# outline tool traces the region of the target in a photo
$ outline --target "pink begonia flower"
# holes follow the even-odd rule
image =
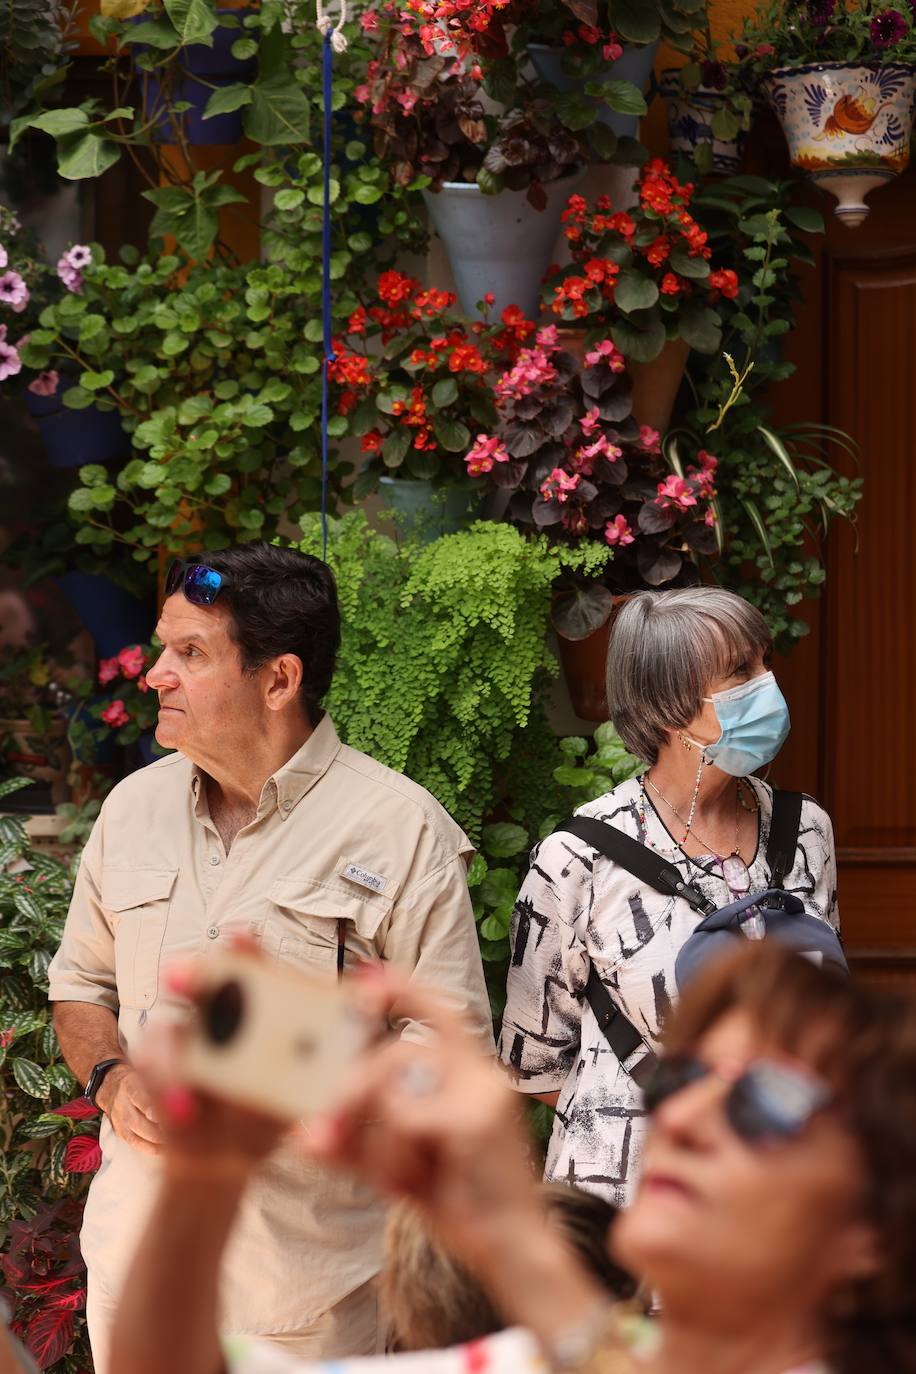
[[[412,91],[407,91],[397,94],[396,99],[405,113],[410,113],[416,104],[418,98],[416,93]]]
[[[620,513],[613,521],[607,522],[604,533],[605,541],[611,546],[623,547],[633,543],[635,538],[625,517]]]
[[[365,104],[369,102],[371,96],[369,84],[364,83],[354,88],[354,98],[361,104]]]
[[[0,269],[6,268],[8,264],[8,258],[7,253],[4,247],[0,244]]]
[[[562,504],[567,502],[570,496],[579,486],[581,479],[579,474],[567,474],[563,469],[555,468],[541,485],[539,489],[541,495],[545,501],[555,500]]]
[[[59,384],[59,374],[55,369],[41,371],[36,379],[30,382],[27,389],[30,393],[41,396],[50,396],[55,394]]]
[[[580,418],[580,427],[582,431],[586,436],[590,436],[598,426],[600,422],[600,412],[598,407],[592,407],[587,411],[585,416]]]
[[[16,271],[10,270],[0,275],[0,302],[8,305],[17,313],[21,313],[27,306],[29,299],[29,291],[24,279]]]
[[[697,499],[687,480],[671,473],[663,482],[659,482],[657,489],[658,493],[654,503],[662,508],[667,508],[672,505],[680,509],[687,509],[697,504]]]
[[[710,477],[715,475],[718,465],[718,459],[714,456],[701,448],[697,456],[701,471]]]
[[[707,509],[704,518],[704,523],[710,527],[714,527],[717,523],[717,517],[714,509],[711,507]]]
[[[622,449],[610,443],[605,435],[600,435],[590,446],[581,448],[579,454],[589,460],[593,461],[603,456],[610,462],[616,461],[622,455]]]
[[[660,433],[649,425],[640,425],[640,443],[642,447],[650,451],[658,451],[660,444]]]
[[[549,352],[550,351],[559,348],[558,330],[556,325],[551,324],[543,327],[537,331],[535,343],[538,347]]]
[[[522,349],[514,366],[497,381],[495,388],[495,395],[498,402],[505,402],[519,399],[529,394],[537,388],[555,381],[558,374],[543,347],[538,347]]]
[[[101,719],[106,723],[113,728],[119,728],[128,722],[130,718],[125,708],[123,700],[116,698],[101,714]]]
[[[614,62],[618,60],[623,54],[623,48],[619,42],[613,40],[604,44],[602,48],[602,54],[605,61]]]
[[[509,452],[497,437],[480,434],[476,438],[474,445],[465,457],[465,461],[468,466],[468,475],[477,476],[491,471],[495,462],[509,462]]]
[[[21,372],[22,364],[16,347],[5,342],[6,326],[0,326],[0,382]]]
[[[98,674],[99,682],[104,685],[114,680],[120,673],[120,666],[117,657],[100,660]]]
[[[145,674],[141,674],[137,680],[137,688],[142,693],[146,693],[150,690],[148,682]]]
[[[366,11],[360,17],[359,22],[364,33],[376,32],[379,26],[378,19],[378,15],[372,11]]]
[[[124,677],[130,679],[138,677],[146,661],[146,657],[139,645],[124,647],[117,655],[117,662]]]
[[[625,361],[623,356],[610,339],[601,342],[592,350],[585,355],[585,362],[590,366],[595,366],[602,362],[606,363],[613,372],[622,372],[625,367]]]

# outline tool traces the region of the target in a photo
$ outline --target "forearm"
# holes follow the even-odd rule
[[[153,1212],[129,1271],[118,1310],[112,1337],[111,1368],[123,1374],[221,1374],[225,1367],[220,1347],[218,1298],[220,1261],[249,1175],[239,1170],[221,1174],[195,1170],[186,1174],[172,1167],[166,1171]]]
[[[77,1002],[55,1002],[53,1016],[54,1026],[65,1060],[81,1085],[85,1085],[94,1066],[104,1060],[125,1056],[119,1040],[117,1017],[108,1008],[93,1004]],[[98,1095],[98,1104],[103,1110],[120,1071],[116,1069],[108,1074]]]
[[[528,1328],[548,1350],[558,1335],[590,1319],[596,1307],[607,1298],[606,1292],[581,1264],[574,1253],[545,1221],[539,1209],[501,1226],[499,1237],[474,1266],[478,1276],[508,1321]]]

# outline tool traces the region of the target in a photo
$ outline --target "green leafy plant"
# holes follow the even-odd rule
[[[0,124],[6,125],[29,101],[54,84],[59,67],[62,53],[72,46],[71,37],[79,5],[77,0],[71,0],[67,3],[50,3],[46,0],[7,0],[0,11]]]
[[[580,195],[571,196],[564,214],[564,230],[574,261],[549,277],[544,293],[545,305],[559,318],[608,333],[625,357],[641,362],[656,358],[668,340],[680,339],[701,354],[717,352],[723,334],[717,303],[722,295],[738,289],[731,273],[710,265],[712,255],[704,229],[689,209],[694,187],[681,182],[663,160],[655,158],[640,170],[637,203],[615,213],[608,197],[600,197],[592,211]]]
[[[609,555],[600,549],[562,550],[541,539],[527,540],[510,526],[485,521],[419,548],[407,542],[396,543],[370,528],[360,512],[329,523],[328,559],[337,579],[345,630],[339,665],[327,705],[347,741],[429,788],[475,841],[493,808],[499,776],[536,708],[538,689],[557,669],[545,641],[552,583],[565,566],[597,571]],[[320,554],[321,536],[315,516],[303,520],[303,551]]]
[[[0,1223],[8,1229],[0,1250],[4,1294],[14,1309],[13,1326],[41,1367],[71,1374],[88,1367],[90,1358],[84,1324],[85,1276],[77,1242],[86,1178],[99,1164],[98,1113],[74,1096],[78,1086],[63,1060],[52,1026],[46,970],[61,938],[72,889],[70,868],[35,849],[18,817],[0,816],[0,1086],[3,1095],[0,1110]],[[0,799],[28,783],[20,778],[0,785]]]
[[[792,610],[804,597],[818,594],[825,577],[823,543],[834,517],[853,518],[862,480],[837,472],[834,459],[840,452],[855,464],[857,448],[849,436],[832,427],[811,423],[777,429],[772,422],[766,390],[795,370],[781,355],[779,340],[792,326],[800,292],[791,271],[793,261],[810,261],[811,255],[799,232],[823,232],[822,217],[806,205],[793,203],[796,185],[743,175],[701,192],[696,206],[719,261],[730,261],[739,289],[721,302],[724,360],[688,370],[687,381],[692,397],[680,424],[666,436],[662,450],[674,470],[683,472],[684,455],[702,444],[717,456],[716,530],[719,558],[711,574],[760,606],[780,647],[785,649],[807,632],[807,625]]]
[[[183,273],[178,257],[164,255],[132,267],[107,265],[98,246],[84,272],[83,290],[48,307],[22,353],[24,363],[36,369],[54,368],[74,382],[62,395],[66,407],[118,408],[136,454],[118,473],[96,464],[84,467],[68,503],[78,542],[99,556],[123,546],[141,563],[155,562],[159,547],[181,552],[192,538],[207,548],[275,533],[283,517],[294,519],[317,505],[320,492],[320,321],[315,306],[315,280],[300,278],[279,264],[232,267],[214,264]],[[335,294],[335,310],[346,318],[359,302],[347,287]],[[334,458],[332,484],[349,471],[347,465]],[[346,419],[331,420],[331,434],[346,432]]]

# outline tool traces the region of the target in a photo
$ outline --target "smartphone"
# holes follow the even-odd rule
[[[205,961],[203,992],[183,1046],[181,1070],[189,1085],[284,1120],[299,1120],[327,1107],[352,1062],[382,1029],[363,1013],[346,983],[320,981],[282,966],[268,964],[243,953],[228,953]]]

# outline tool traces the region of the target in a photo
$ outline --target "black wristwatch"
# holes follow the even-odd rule
[[[125,1060],[121,1058],[109,1058],[98,1063],[93,1067],[82,1096],[94,1106],[97,1105],[96,1098],[98,1091],[109,1071],[116,1065],[124,1064]]]

